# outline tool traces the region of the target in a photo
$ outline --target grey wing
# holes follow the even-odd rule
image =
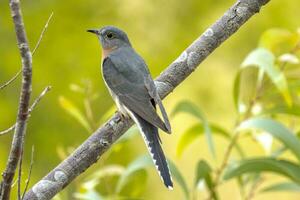
[[[158,93],[155,85],[154,82],[151,77],[149,73],[145,80],[145,85],[147,89],[149,94],[154,100],[157,105],[158,105],[163,117],[164,122],[166,127],[168,131],[166,132],[171,133],[171,128],[166,111],[165,110],[160,97]]]
[[[155,100],[150,95],[145,85],[145,76],[143,72],[138,68],[139,60],[135,59],[128,60],[128,56],[124,55],[125,57],[123,59],[121,54],[117,56],[105,58],[102,65],[103,75],[105,81],[108,86],[114,93],[118,97],[120,102],[126,106],[126,108],[135,113],[153,125],[163,130],[164,131],[168,132],[168,129],[164,123],[160,118],[156,112],[155,107]]]

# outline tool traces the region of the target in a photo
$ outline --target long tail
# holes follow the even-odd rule
[[[171,190],[173,189],[173,185],[169,168],[164,154],[160,144],[160,140],[158,132],[158,128],[154,126],[145,120],[140,117],[136,114],[131,112],[131,116],[137,125],[143,137],[149,151],[151,155],[153,161],[162,180],[167,188]]]

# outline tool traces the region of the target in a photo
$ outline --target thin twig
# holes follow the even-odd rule
[[[39,47],[45,33],[48,27],[50,21],[51,21],[53,14],[53,13],[52,11],[43,29],[37,42],[32,52],[32,55],[34,55],[36,51]]]
[[[28,115],[30,116],[30,115],[33,110],[45,95],[46,93],[50,91],[52,87],[51,86],[47,86],[35,100],[31,106],[28,111]]]
[[[22,170],[22,166],[23,160],[24,150],[23,148],[21,154],[20,158],[18,171],[18,175],[17,184],[18,182],[17,192],[18,200],[21,200],[21,186]]]
[[[1,90],[8,86],[9,85],[18,78],[19,75],[21,74],[22,70],[19,70],[12,78],[2,85],[0,86],[0,90]]]
[[[214,181],[214,190],[217,188],[220,183],[222,173],[223,173],[228,164],[229,159],[234,146],[238,140],[240,134],[236,131],[235,131],[241,122],[238,122],[234,128],[234,134],[228,146],[225,151],[225,154],[221,165],[219,169],[216,170],[216,175]],[[243,121],[251,117],[251,111],[253,107],[258,99],[257,90],[260,90],[261,86],[259,86],[255,93],[254,97],[250,100],[250,105],[249,105],[242,121]],[[208,199],[212,199],[212,193],[210,193]]]
[[[0,136],[4,135],[10,132],[11,130],[12,132],[15,128],[16,124],[13,125],[9,128],[0,132]]]
[[[35,100],[31,106],[28,110],[28,117],[30,117],[30,115],[33,110],[43,97],[45,94],[51,90],[51,86],[47,86],[42,92]],[[14,125],[9,128],[5,130],[0,132],[0,136],[4,135],[15,129],[16,125],[15,123]]]
[[[34,146],[32,146],[31,157],[29,170],[28,175],[28,177],[25,183],[26,183],[25,188],[23,192],[21,200],[23,200],[24,197],[26,192],[27,192],[28,187],[30,182],[31,175],[34,162]]]
[[[33,51],[32,52],[32,56],[34,55],[39,46],[46,31],[48,27],[49,23],[52,18],[53,14],[53,12],[52,12],[49,17],[43,29],[35,46]],[[9,85],[18,78],[22,71],[21,68],[12,78],[2,85],[0,86],[0,90],[1,90],[8,86]]]
[[[234,134],[227,148],[226,148],[224,157],[221,165],[219,169],[216,170],[216,175],[214,181],[214,189],[216,189],[220,183],[221,178],[222,174],[227,166],[231,154],[234,146],[238,140],[240,135],[239,132],[236,131],[236,129],[240,124],[242,121],[246,120],[251,117],[251,112],[253,108],[256,103],[261,97],[261,93],[264,85],[262,81],[259,85],[257,85],[254,95],[251,99],[248,107],[244,115],[242,120],[238,119],[236,124],[233,129]],[[212,197],[212,193],[210,193],[208,199],[211,199]]]

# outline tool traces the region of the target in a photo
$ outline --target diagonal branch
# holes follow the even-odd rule
[[[193,72],[201,62],[221,44],[233,34],[252,16],[259,11],[262,6],[269,2],[269,0],[239,0],[215,23],[210,27],[195,41],[156,79],[159,94],[163,99],[171,92]],[[124,134],[129,127],[134,123],[129,119],[124,119],[117,113],[92,135],[67,158],[41,180],[32,187],[25,196],[24,200],[47,200],[53,197],[82,173],[99,159],[100,159],[103,153],[107,151],[120,136]]]
[[[0,90],[4,89],[6,87],[16,80],[20,74],[21,74],[22,70],[19,70],[12,78],[2,85],[0,86]]]
[[[20,97],[17,117],[17,121],[14,134],[11,148],[5,171],[2,173],[3,180],[1,184],[0,199],[2,200],[6,200],[10,199],[11,186],[15,173],[21,154],[23,148],[24,138],[25,137],[28,114],[29,103],[31,94],[32,70],[32,56],[30,51],[26,34],[23,22],[22,17],[19,0],[10,0],[9,4],[15,28],[18,46],[22,60],[22,85]]]

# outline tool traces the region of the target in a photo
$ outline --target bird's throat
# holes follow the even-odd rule
[[[108,48],[103,48],[102,51],[102,62],[109,54],[110,56],[110,53],[116,49],[118,48],[115,46],[114,47]]]

